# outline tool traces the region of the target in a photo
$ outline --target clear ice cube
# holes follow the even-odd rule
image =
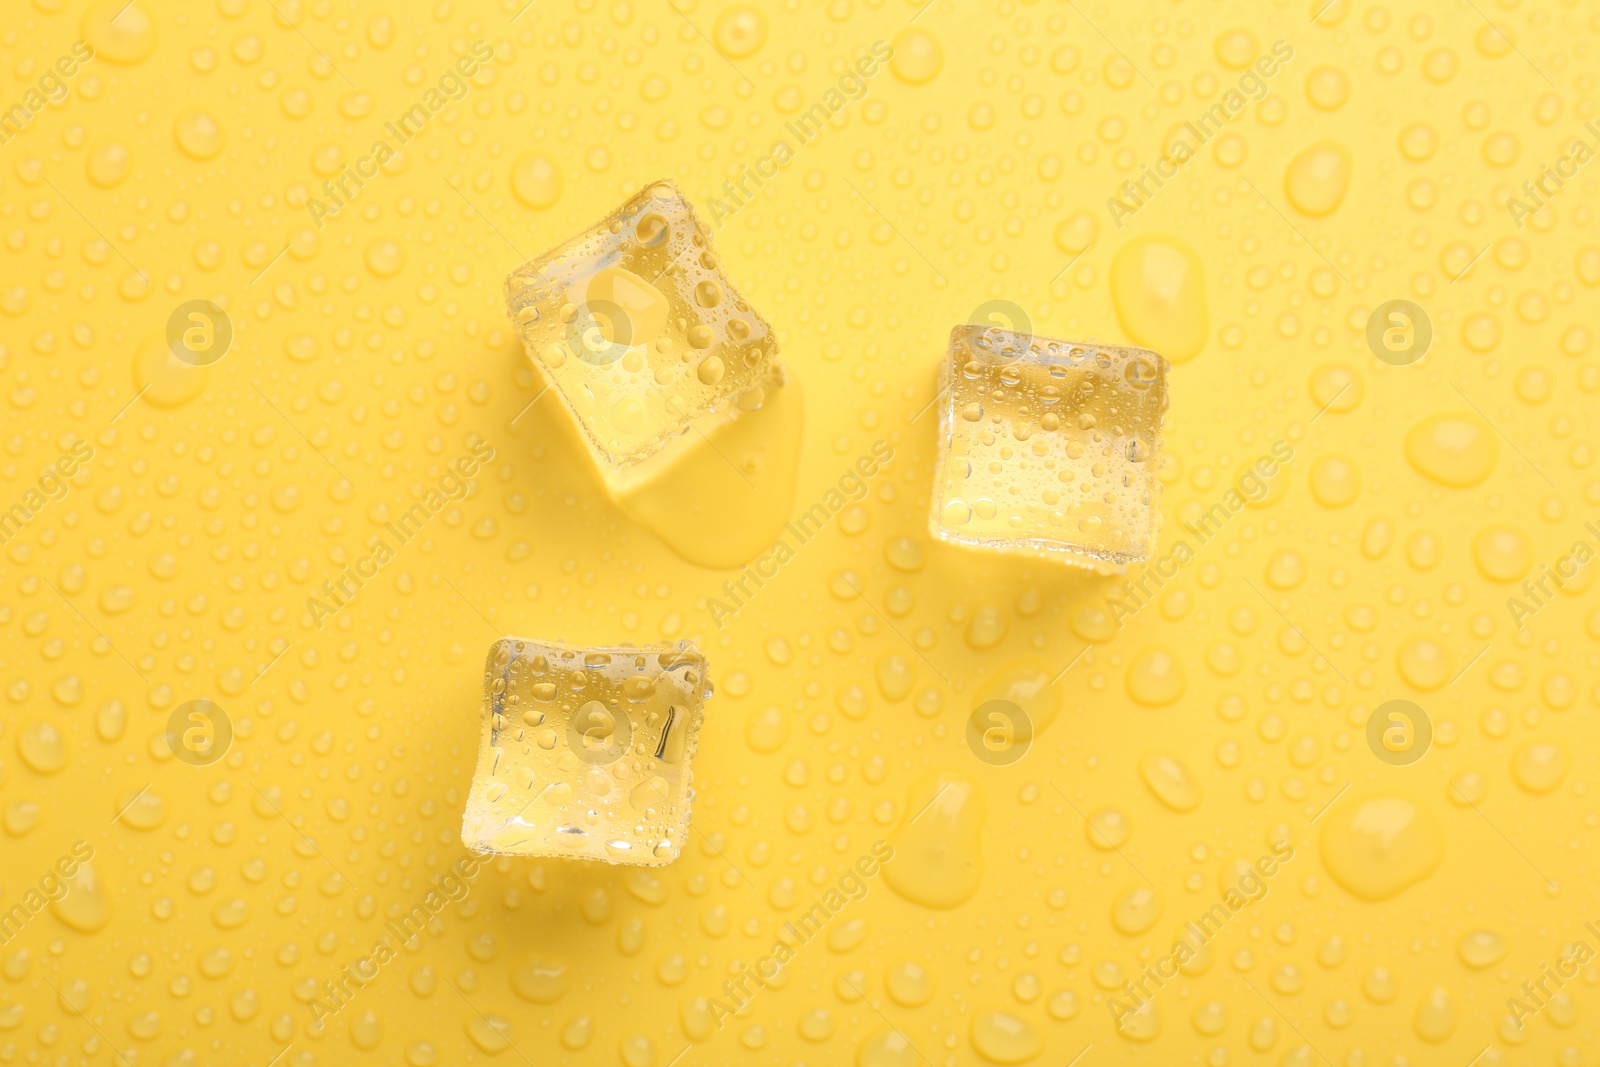
[[[479,756],[463,819],[462,842],[476,853],[592,859],[620,864],[662,866],[678,857],[690,825],[691,769],[705,700],[712,694],[705,657],[687,641],[674,646],[577,647],[506,636],[492,645],[487,658]]]
[[[771,326],[741,297],[715,258],[709,234],[675,185],[663,181],[652,183],[590,229],[513,271],[505,286],[509,309],[534,363],[544,371],[575,420],[609,490],[615,497],[648,480],[722,423],[761,405],[766,387],[782,376]]]
[[[1148,559],[1157,539],[1160,525],[1158,466],[1162,417],[1167,405],[1166,360],[1144,349],[1057,340],[987,326],[963,325],[952,330],[947,360],[941,365],[939,451],[931,504],[930,531],[939,539],[967,546],[1061,560],[1094,569]]]

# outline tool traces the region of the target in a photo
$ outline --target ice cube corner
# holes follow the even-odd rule
[[[691,769],[710,685],[706,658],[688,641],[671,646],[578,647],[506,636],[492,645],[486,659],[479,754],[463,817],[462,841],[473,852],[517,856],[593,859],[618,864],[662,866],[678,857],[688,831],[692,796]]]
[[[962,325],[952,330],[948,352],[940,370],[938,454],[929,521],[933,537],[977,549],[1023,554],[1104,570],[1149,558],[1160,531],[1160,483],[1157,477],[1163,414],[1167,408],[1166,359],[1145,349],[1052,339],[990,326]]]
[[[766,389],[782,377],[773,329],[741,296],[716,259],[710,236],[683,195],[670,181],[649,183],[599,223],[513,271],[505,283],[508,308],[533,362],[546,376],[572,416],[609,491],[617,497],[652,477],[722,423],[760,406]]]

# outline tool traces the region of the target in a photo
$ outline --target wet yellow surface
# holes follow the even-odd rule
[[[576,1064],[667,1065],[1593,1064],[1600,915],[1594,881],[1600,480],[1596,480],[1596,11],[1582,3],[1466,4],[831,0],[815,5],[652,0],[13,0],[0,15],[0,690],[0,1064]],[[663,178],[680,188],[714,237],[717,267],[775,331],[787,383],[617,500],[506,315],[504,279]],[[1159,461],[1161,532],[1150,561],[1113,576],[942,543],[929,535],[938,368],[961,322],[1158,350],[1172,363]],[[693,827],[678,859],[655,868],[466,853],[460,831],[478,749],[485,651],[505,633],[582,648],[696,643],[713,683],[693,757]],[[589,285],[619,307],[656,307],[617,272]]]

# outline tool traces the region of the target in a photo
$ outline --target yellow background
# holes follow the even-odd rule
[[[1517,628],[1505,600],[1578,541],[1597,508],[1594,162],[1521,230],[1501,204],[1594,117],[1596,10],[1591,3],[1057,2],[771,4],[743,17],[713,0],[385,0],[13,0],[0,18],[7,108],[83,37],[99,52],[0,154],[0,370],[5,375],[0,505],[22,502],[44,465],[86,440],[96,458],[3,549],[2,905],[9,910],[79,840],[93,847],[92,876],[0,948],[0,1063],[330,1063],[967,1064],[1030,1052],[1038,1063],[1516,1063],[1595,1063],[1593,965],[1519,1031],[1505,1004],[1595,918],[1595,620],[1590,593],[1562,596]],[[723,267],[776,330],[806,408],[794,503],[813,501],[880,438],[897,451],[870,491],[720,630],[705,610],[731,572],[691,566],[609,502],[576,439],[527,366],[503,313],[502,278],[663,176],[702,207],[875,41],[893,41],[898,59],[716,236]],[[936,419],[923,416],[949,327],[991,298],[1013,301],[1049,336],[1126,342],[1201,329],[1199,351],[1171,371],[1163,545],[1276,440],[1296,448],[1282,476],[1120,633],[1103,612],[1113,579],[937,545],[925,532]],[[715,680],[695,769],[694,842],[654,877],[601,866],[495,861],[416,955],[402,955],[323,1028],[305,1003],[461,854],[458,825],[476,751],[483,651],[502,632],[594,644],[695,639]],[[913,903],[879,876],[776,988],[691,1046],[700,1003],[877,839],[898,840],[935,772],[956,776],[970,801],[951,849],[982,862],[974,892],[949,910]],[[1263,899],[1218,937],[1207,968],[1162,990],[1153,1042],[1117,1033],[1106,997],[1217,900],[1226,864],[1287,837],[1297,850]],[[304,602],[476,437],[497,459],[334,620],[308,628]],[[1119,230],[1104,202],[1239,77],[1238,65],[1279,39],[1296,53],[1255,103]],[[964,742],[973,696],[1003,663],[1066,668],[1059,714],[1012,767],[982,764]],[[314,227],[305,203],[481,38],[496,60],[343,214]],[[1322,852],[1371,798],[1411,805],[1443,851],[1436,870],[1409,870],[1428,834],[1335,876]],[[203,372],[169,364],[161,338],[174,308],[196,298],[225,304],[236,334],[229,355]],[[1380,762],[1364,740],[1368,714],[1388,699],[1416,700],[1433,720],[1434,748],[1410,767]],[[1401,297],[1425,307],[1436,336],[1422,363],[1391,368],[1366,348],[1370,309]],[[199,697],[224,707],[236,736],[221,763],[187,767],[165,745],[168,715]],[[1285,184],[1296,158],[1327,141],[1349,155],[1348,183],[1329,212],[1308,215]],[[1189,254],[1170,300],[1113,277],[1117,252],[1141,237]],[[1443,412],[1480,453],[1428,454],[1413,428]],[[1139,771],[1154,750],[1174,756],[1188,777],[1160,795]],[[1088,815],[1126,830],[1119,852],[1085,832]],[[1359,886],[1417,877],[1378,902]]]

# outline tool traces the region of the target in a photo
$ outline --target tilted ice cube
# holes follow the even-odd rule
[[[473,851],[510,855],[580,858],[647,866],[666,865],[678,856],[688,831],[691,799],[690,774],[705,700],[712,694],[705,657],[691,645],[582,648],[508,637],[494,643],[487,658],[479,756],[463,819],[462,842]]]
[[[1159,535],[1159,482],[1156,476],[1163,414],[1167,406],[1166,361],[1155,353],[1140,349],[1056,340],[992,327],[961,325],[952,331],[948,356],[941,368],[939,450],[929,525],[934,537],[968,546],[1054,558],[1091,568],[1147,559]]]
[[[666,181],[650,184],[596,226],[515,270],[507,281],[507,304],[532,358],[547,374],[577,422],[609,490],[618,495],[661,470],[722,422],[761,405],[767,383],[780,373],[773,331],[723,274],[706,232],[677,188]]]

